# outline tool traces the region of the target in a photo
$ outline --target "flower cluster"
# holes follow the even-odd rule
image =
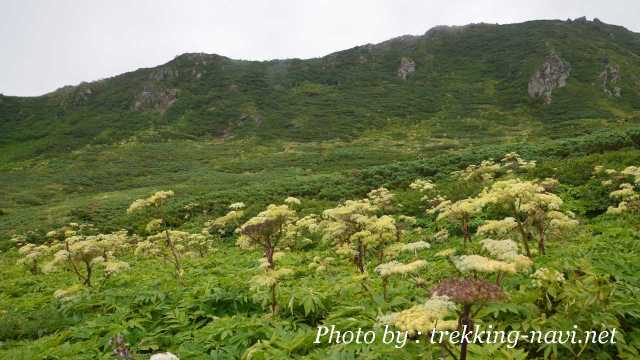
[[[607,213],[612,214],[619,214],[625,212],[633,211],[637,211],[640,207],[640,195],[635,190],[634,186],[628,183],[624,183],[619,186],[619,189],[614,191],[610,193],[610,197],[621,201],[614,207],[610,206],[607,211]]]
[[[543,187],[545,191],[550,192],[554,190],[558,187],[560,183],[557,179],[551,178],[547,178],[543,180],[538,183]]]
[[[246,206],[244,202],[236,202],[231,204],[227,207],[231,210],[239,210],[245,208]]]
[[[441,195],[436,195],[432,196],[430,195],[426,195],[421,198],[421,201],[425,202],[426,204],[427,209],[426,210],[428,214],[432,214],[437,212],[438,211],[434,209],[437,207],[442,203],[448,200],[447,199],[447,198]]]
[[[351,258],[357,254],[357,250],[349,243],[343,243],[337,245],[335,250],[336,254],[337,254],[346,258]]]
[[[485,204],[482,198],[467,198],[453,203],[448,200],[441,203],[433,209],[434,212],[438,210],[439,214],[437,220],[449,219],[450,220],[458,220],[472,216],[481,212]]]
[[[477,165],[473,164],[468,166],[463,170],[454,172],[453,175],[458,177],[462,180],[467,181],[485,181],[492,180],[497,172],[500,170],[501,166],[497,163],[492,160],[486,160]]]
[[[52,230],[46,233],[46,237],[51,240],[60,240],[77,235],[92,235],[97,233],[97,232],[93,224],[83,223],[78,223],[73,222],[54,230]]]
[[[478,229],[478,234],[482,235],[491,234],[500,237],[505,237],[517,231],[522,239],[527,256],[531,256],[528,241],[537,233],[539,252],[544,255],[545,241],[548,233],[552,230],[556,233],[571,226],[570,213],[564,214],[560,211],[563,202],[560,197],[552,193],[546,192],[545,187],[536,181],[525,181],[515,178],[494,182],[491,187],[484,189],[478,196],[480,202],[487,204],[496,204],[513,215],[501,220],[494,220],[488,221]]]
[[[486,281],[477,279],[457,278],[450,278],[444,280],[431,290],[433,295],[446,296],[453,302],[461,304],[473,304],[495,302],[503,299],[505,295],[502,289],[498,285],[490,283]]]
[[[403,252],[413,252],[417,257],[417,252],[421,250],[430,248],[431,247],[430,243],[423,241],[415,241],[417,242],[405,243],[394,243],[390,245],[385,248],[384,253],[389,256],[394,257]]]
[[[416,261],[406,264],[395,261],[378,265],[375,270],[380,276],[385,277],[393,276],[398,275],[404,275],[418,272],[418,271],[426,266],[427,262],[423,260],[416,260]]]
[[[451,248],[447,248],[436,253],[435,256],[438,257],[443,257],[447,258],[455,255],[457,251],[456,250],[456,249]]]
[[[433,235],[433,240],[436,242],[441,243],[445,241],[449,238],[449,231],[445,228],[444,228],[440,230]]]
[[[92,287],[92,279],[95,274],[94,268],[99,267],[104,269],[103,273],[106,278],[116,273],[124,271],[129,268],[129,264],[116,258],[116,255],[129,247],[128,237],[125,230],[113,233],[93,235],[89,236],[75,235],[67,238],[63,241],[53,243],[49,246],[47,251],[54,254],[52,259],[43,266],[43,271],[47,273],[64,269],[72,271],[85,286]]]
[[[409,335],[414,336],[419,333],[423,334],[427,334],[435,329],[440,331],[447,330],[452,330],[457,328],[458,324],[457,320],[445,320],[455,312],[455,304],[449,300],[446,296],[440,296],[434,295],[423,304],[416,305],[408,309],[399,312],[383,315],[378,318],[378,323],[386,325],[390,324],[403,331],[407,331]]]
[[[282,234],[286,224],[290,221],[295,219],[296,212],[285,205],[277,205],[271,204],[266,209],[244,223],[239,229],[242,238],[240,242],[248,242],[252,244],[260,244],[264,245],[271,240],[280,240],[279,238]],[[274,236],[279,239],[273,239]]]
[[[533,264],[530,258],[527,257],[518,253],[518,247],[516,243],[510,239],[501,240],[485,239],[480,242],[484,250],[488,252],[492,256],[501,261],[504,261],[514,265],[517,270],[525,270],[530,268]]]
[[[480,255],[464,255],[455,257],[451,259],[458,270],[463,273],[472,272],[472,271],[482,273],[496,273],[500,272],[507,273],[516,273],[517,271],[515,264],[491,259]]]
[[[421,179],[417,179],[408,186],[412,189],[421,192],[425,192],[433,190],[436,188],[436,185],[431,182],[427,180]]]
[[[370,191],[367,195],[371,202],[371,203],[380,208],[385,209],[391,208],[394,200],[395,195],[387,189],[381,186],[380,188]]]
[[[172,230],[167,230],[148,236],[145,241],[141,241],[136,245],[135,254],[139,256],[148,256],[164,258],[170,260],[177,255],[180,257],[189,257],[204,256],[215,249],[215,241],[212,237],[201,234],[194,234],[182,231]]]
[[[535,168],[536,164],[536,161],[528,161],[521,158],[519,154],[512,152],[504,155],[504,157],[498,163],[491,159],[482,161],[479,165],[470,165],[463,170],[454,172],[453,175],[456,176],[465,181],[475,181],[482,182],[492,180],[497,177],[498,174],[507,173],[511,173],[517,170],[525,170]]]
[[[640,184],[640,167],[634,166],[629,166],[627,167],[621,171],[621,174],[624,175],[633,177],[635,185],[636,184]]]
[[[31,243],[27,243],[18,249],[19,254],[22,256],[17,262],[18,265],[22,265],[28,268],[31,272],[35,274],[39,271],[39,262],[44,258],[50,254],[51,250],[49,246],[45,245],[36,245]]]
[[[556,195],[545,192],[544,187],[534,181],[525,181],[515,178],[495,182],[490,188],[484,190],[479,196],[484,204],[503,204],[511,207],[515,206],[517,211],[525,212],[537,210],[536,208],[557,209],[562,205],[562,200]]]
[[[377,249],[379,258],[383,256],[382,249],[390,242],[396,240],[399,234],[395,219],[389,216],[380,216],[372,215],[380,208],[367,199],[363,200],[349,200],[332,209],[325,210],[323,214],[324,220],[320,225],[322,229],[324,240],[336,242],[338,254],[347,255],[355,250],[354,259],[360,272],[364,272],[366,250]]]
[[[615,199],[624,200],[628,200],[633,199],[638,197],[638,194],[634,191],[634,186],[628,183],[624,183],[619,186],[619,190],[614,191],[610,193],[610,197]]]
[[[564,274],[554,269],[550,269],[545,267],[542,267],[537,270],[531,276],[533,285],[536,287],[547,287],[552,284],[564,283],[565,279]]]
[[[479,226],[476,233],[478,235],[495,235],[499,237],[503,237],[506,236],[512,232],[518,227],[518,223],[516,221],[514,217],[508,217],[501,220],[491,220],[485,221],[483,225]]]
[[[161,206],[164,201],[170,197],[174,196],[174,192],[170,190],[168,191],[159,191],[155,193],[149,197],[144,199],[137,199],[131,204],[127,210],[127,213],[131,214],[147,207],[155,206],[156,207]]]
[[[293,207],[293,206],[297,206],[301,204],[301,202],[298,198],[292,197],[290,196],[285,199],[284,202],[286,204]]]
[[[301,218],[295,222],[296,227],[297,231],[301,231],[304,233],[309,233],[313,234],[317,233],[321,231],[320,220],[317,215],[311,214]]]
[[[264,273],[252,277],[251,282],[251,288],[255,290],[262,288],[269,288],[275,286],[280,280],[293,274],[295,272],[291,269],[287,268],[282,268],[277,270],[265,269]]]
[[[151,219],[147,224],[144,230],[148,233],[153,233],[158,232],[161,228],[163,223],[163,219]]]
[[[229,226],[234,226],[238,224],[244,215],[244,211],[237,209],[231,210],[224,215],[213,220],[205,222],[202,232],[204,234],[210,233],[211,229],[217,229],[219,233],[224,234],[225,232],[225,228]]]
[[[617,189],[610,192],[610,197],[619,203],[615,206],[609,206],[607,210],[607,214],[619,214],[627,212],[640,212],[640,196],[635,187],[640,184],[640,167],[634,166],[629,166],[620,171],[613,169],[606,169],[599,165],[594,167],[593,176],[607,179],[601,181],[601,185],[607,187],[615,187],[617,184]]]
[[[353,223],[360,216],[370,215],[378,210],[378,207],[367,199],[361,200],[347,200],[342,204],[334,208],[325,210],[323,213],[323,218],[344,223]]]
[[[504,154],[503,160],[502,158],[501,161],[503,167],[508,168],[512,170],[521,169],[531,169],[536,167],[536,161],[528,161],[521,158],[520,155],[514,152]]]
[[[398,222],[401,223],[409,225],[415,225],[417,221],[416,217],[404,215],[400,215],[399,217],[398,215]]]
[[[311,214],[294,221],[289,222],[286,226],[283,242],[283,246],[294,248],[302,249],[313,244],[320,236],[323,229],[322,228],[320,219],[316,214]]]
[[[464,244],[471,240],[471,235],[469,229],[469,224],[472,218],[481,212],[486,203],[485,198],[467,198],[453,203],[449,200],[444,201],[432,209],[427,212],[432,213],[438,212],[437,221],[447,220],[456,223],[460,226],[464,236]]]
[[[402,251],[416,252],[423,249],[427,249],[431,247],[431,246],[428,242],[422,241],[416,241],[418,242],[413,242],[404,244],[402,247]]]
[[[575,215],[571,212],[564,213],[559,211],[549,211],[546,215],[546,219],[549,224],[549,228],[552,232],[557,233],[576,227],[579,223],[575,218],[574,220]]]

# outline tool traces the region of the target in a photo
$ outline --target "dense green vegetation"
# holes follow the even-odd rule
[[[418,215],[416,225],[424,229],[406,228],[401,243],[427,239],[432,243],[432,248],[419,251],[419,258],[428,261],[415,280],[392,279],[387,302],[382,298],[382,283],[373,270],[377,262],[370,260],[366,280],[361,279],[348,259],[335,254],[333,241],[317,238],[309,245],[292,245],[277,265],[295,270],[294,274],[279,285],[277,300],[281,307],[275,316],[270,315],[268,294],[254,290],[252,285],[261,251],[257,248],[247,252],[237,247],[232,232],[215,241],[215,245],[205,257],[185,258],[183,284],[176,280],[171,263],[126,252],[121,258],[130,263],[130,269],[68,299],[52,301],[53,292],[74,284],[72,273],[30,274],[27,268],[15,264],[20,257],[14,249],[9,250],[2,256],[2,336],[4,343],[0,353],[5,358],[110,358],[109,338],[121,333],[138,355],[167,349],[185,358],[231,358],[245,356],[273,358],[307,356],[311,358],[345,357],[387,358],[391,356],[422,357],[427,352],[439,353],[438,347],[411,343],[399,350],[387,345],[341,346],[314,345],[315,326],[324,323],[346,328],[374,328],[380,315],[405,309],[429,297],[429,289],[454,271],[445,258],[436,255],[440,250],[452,248],[462,249],[462,234],[455,223],[442,223],[424,212],[423,194],[409,188],[400,180],[401,186],[392,189],[395,194],[394,208],[384,212],[395,217],[399,214]],[[534,255],[534,269],[548,267],[561,272],[567,278],[561,287],[542,291],[531,284],[532,270],[505,278],[502,285],[509,296],[508,302],[486,305],[475,320],[503,328],[558,328],[567,329],[576,324],[582,329],[613,327],[619,328],[618,345],[589,345],[582,356],[634,358],[640,346],[638,339],[638,243],[638,215],[609,215],[602,212],[616,203],[592,174],[594,164],[618,169],[640,162],[640,150],[626,148],[564,158],[544,158],[534,168],[517,173],[520,178],[556,177],[562,185],[554,191],[564,199],[563,208],[576,212],[580,222],[578,229],[548,241],[546,255]],[[538,357],[565,358],[580,350],[579,346],[522,345],[512,351],[504,346],[484,346],[470,345],[471,358],[513,358]],[[453,200],[478,193],[479,186],[456,178],[441,169],[433,178],[442,194]],[[335,201],[307,195],[299,206],[300,216],[334,206]],[[206,216],[199,216],[182,224],[181,230],[197,232]],[[143,225],[154,213],[130,214],[141,226],[135,232],[147,233]],[[437,243],[432,235],[444,225],[452,237]],[[322,272],[309,265],[328,257],[335,257]],[[492,209],[473,222],[473,229],[496,214]],[[479,238],[475,236],[466,253],[479,253]],[[409,253],[396,257],[400,262],[410,262],[415,255]],[[383,169],[375,168],[369,176],[384,173]],[[124,216],[127,204],[118,209]],[[32,241],[45,240],[32,234]],[[250,214],[256,204],[248,203]],[[174,206],[181,194],[177,191]]]
[[[640,164],[640,36],[622,28],[597,22],[538,21],[502,26],[483,24],[430,30],[424,36],[396,38],[380,44],[361,46],[316,59],[257,62],[233,60],[218,55],[185,54],[162,66],[63,89],[35,99],[0,96],[0,296],[0,359],[114,359],[109,340],[122,335],[129,349],[142,359],[161,351],[171,351],[183,359],[358,358],[436,358],[444,348],[410,341],[401,350],[378,342],[371,345],[315,345],[316,325],[331,324],[344,329],[381,329],[380,317],[425,303],[443,280],[463,275],[441,251],[454,248],[459,255],[488,254],[475,231],[483,224],[506,216],[499,204],[482,205],[463,230],[455,217],[440,220],[422,193],[409,185],[419,178],[432,181],[439,195],[454,201],[477,197],[496,181],[518,178],[528,182],[552,178],[561,184],[548,192],[562,198],[561,212],[572,212],[580,225],[548,239],[544,255],[531,238],[532,266],[510,275],[481,273],[480,278],[499,285],[505,296],[473,313],[474,322],[504,329],[618,329],[617,345],[504,345],[469,345],[470,359],[579,358],[589,359],[638,358],[640,350],[639,215],[633,206],[619,214],[606,213],[621,202],[610,194],[622,180],[594,174],[595,165],[618,170]],[[277,224],[289,224],[310,214],[339,223],[340,216],[319,216],[347,200],[363,199],[382,185],[393,193],[391,204],[377,204],[357,230],[375,232],[388,227],[391,216],[399,237],[381,231],[378,238],[305,228],[286,238],[269,226],[241,226],[272,204],[280,204],[290,196],[301,200],[287,203],[296,214],[281,209]],[[554,90],[551,105],[527,96],[528,79],[552,51],[572,65],[567,87]],[[496,172],[495,178],[477,182],[451,173],[488,159],[499,160],[513,150],[537,166]],[[42,272],[72,235],[90,236],[111,233],[85,270],[83,259],[57,258],[56,272]],[[620,65],[620,98],[603,93],[599,76],[607,63]],[[403,277],[376,272],[380,249],[384,260],[415,265]],[[126,212],[133,201],[170,188],[175,194],[165,201],[150,200],[142,210]],[[565,281],[536,287],[535,273],[544,267],[561,273]],[[17,249],[27,244],[46,247],[35,266]],[[415,60],[416,71],[403,80],[396,75],[402,56]],[[431,247],[395,254],[386,247],[416,243],[427,240]],[[371,243],[354,264],[339,245],[346,242],[358,253],[361,241]],[[229,206],[240,201],[247,205],[230,211]],[[270,262],[268,252],[284,252]],[[522,239],[511,233],[524,254]],[[458,347],[447,349],[459,357]]]

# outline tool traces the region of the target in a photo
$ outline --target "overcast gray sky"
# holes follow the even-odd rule
[[[640,0],[634,0],[448,0],[426,1],[394,0],[281,0],[208,0],[135,0],[0,0],[0,93],[7,95],[41,95],[62,86],[111,76],[142,67],[151,67],[168,61],[179,54],[187,52],[215,53],[238,59],[309,58],[367,43],[374,43],[405,34],[421,34],[435,25],[461,25],[473,22],[510,23],[536,19],[564,19],[582,16],[593,17],[640,32]]]

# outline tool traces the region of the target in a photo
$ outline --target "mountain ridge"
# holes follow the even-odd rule
[[[640,35],[619,26],[579,18],[575,20],[539,20],[503,25],[482,23],[459,26],[436,26],[419,35],[403,35],[375,44],[365,44],[311,59],[237,60],[216,54],[184,53],[162,65],[139,69],[101,80],[65,87],[39,97],[0,97],[0,149],[22,142],[32,149],[21,153],[4,152],[11,158],[65,151],[89,144],[115,143],[139,137],[139,133],[160,132],[159,138],[192,137],[222,139],[250,137],[312,141],[336,138],[356,138],[365,131],[377,128],[387,121],[419,121],[435,119],[452,122],[461,119],[506,117],[551,122],[596,119],[634,118],[640,110]]]
[[[405,34],[393,37],[377,43],[367,43],[336,51],[320,56],[303,58],[297,57],[268,59],[262,60],[234,58],[228,57],[217,53],[197,52],[186,52],[174,56],[174,58],[162,64],[149,67],[142,67],[122,73],[107,77],[89,81],[83,81],[75,85],[71,84],[65,85],[41,95],[28,96],[12,95],[5,95],[0,92],[1,97],[24,98],[36,98],[49,96],[57,92],[68,90],[82,86],[98,83],[135,72],[144,70],[148,70],[169,65],[180,58],[194,56],[205,56],[218,57],[228,60],[234,61],[262,63],[269,62],[283,62],[295,60],[309,60],[320,59],[355,49],[371,47],[379,47],[390,43],[404,41],[414,41],[438,32],[462,30],[475,26],[501,26],[518,25],[536,22],[561,23],[568,23],[575,22],[587,24],[599,24],[611,27],[615,27],[628,32],[640,35],[640,33],[635,32],[623,26],[603,22],[597,18],[590,20],[583,16],[573,20],[547,19],[533,20],[522,22],[506,23],[502,24],[481,22],[462,25],[436,25],[428,29],[422,34]]]

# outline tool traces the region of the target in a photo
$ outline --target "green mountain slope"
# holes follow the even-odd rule
[[[239,61],[216,55],[182,54],[163,66],[135,71],[104,80],[61,89],[41,97],[25,98],[0,96],[0,234],[81,219],[106,226],[129,226],[120,222],[122,206],[141,194],[168,187],[190,195],[181,199],[200,203],[205,211],[216,212],[220,203],[244,196],[259,204],[287,192],[333,201],[370,190],[373,186],[406,180],[415,175],[428,175],[449,161],[457,167],[482,159],[474,155],[499,156],[496,144],[524,152],[534,145],[536,157],[546,154],[548,147],[562,147],[557,156],[572,156],[632,145],[640,116],[640,35],[617,26],[579,19],[574,21],[537,21],[507,25],[478,24],[461,27],[437,27],[420,36],[404,36],[374,45],[366,45],[309,60]]]
[[[221,138],[254,136],[266,140],[312,141],[356,137],[369,129],[378,128],[389,120],[400,122],[438,119],[465,132],[460,120],[472,118],[494,122],[521,119],[556,124],[561,121],[593,118],[606,119],[634,116],[640,109],[640,35],[619,27],[595,21],[537,21],[508,25],[477,24],[460,27],[437,27],[420,36],[404,36],[374,45],[366,45],[309,60],[239,61],[216,55],[184,54],[166,64],[150,69],[141,69],[105,80],[68,87],[38,98],[0,97],[0,143],[5,159],[25,158],[37,154],[66,151],[88,144],[109,144],[125,140],[152,141],[171,138]],[[527,91],[530,79],[554,53],[569,67],[565,86],[553,90],[549,105],[540,97],[531,97]],[[399,71],[403,61],[415,69],[402,77]]]

